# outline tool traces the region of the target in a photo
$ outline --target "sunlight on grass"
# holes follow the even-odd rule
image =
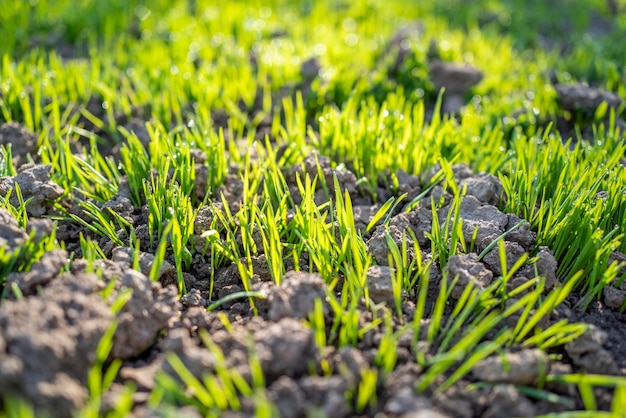
[[[287,269],[318,273],[325,285],[327,308],[318,300],[306,320],[319,351],[358,345],[370,332],[380,332],[372,362],[343,396],[355,413],[366,415],[380,408],[381,384],[397,367],[399,341],[411,332],[411,358],[421,369],[412,389],[421,394],[441,394],[469,376],[478,362],[512,348],[531,347],[551,352],[585,333],[586,325],[561,318],[546,325],[549,317],[574,293],[580,296],[571,308],[585,312],[603,297],[605,288],[623,284],[623,264],[613,259],[616,252],[626,252],[626,183],[624,130],[626,74],[621,43],[626,32],[624,16],[612,19],[612,2],[571,0],[561,16],[541,1],[340,2],[330,1],[213,2],[204,0],[75,2],[41,0],[6,4],[0,10],[0,124],[17,123],[36,137],[35,147],[19,156],[20,143],[0,143],[0,175],[10,186],[0,205],[27,232],[30,201],[12,179],[21,171],[14,161],[43,163],[51,166],[51,178],[64,192],[44,216],[54,221],[52,233],[37,239],[32,231],[13,248],[0,239],[0,300],[24,297],[8,275],[28,271],[48,250],[70,248],[87,262],[87,273],[102,273],[96,266],[117,247],[133,248],[133,268],[138,269],[140,251],[155,255],[147,276],[159,282],[162,265],[172,264],[180,297],[188,293],[189,276],[199,259],[208,263],[206,311],[219,311],[234,301],[249,305],[254,315],[264,312],[267,295],[259,290],[258,259],[263,254],[271,283],[281,287]],[[212,374],[199,378],[172,352],[165,358],[176,375],[159,372],[147,402],[150,407],[174,411],[174,406],[191,405],[206,416],[228,410],[240,411],[247,401],[260,417],[277,413],[258,356],[251,348],[248,353],[249,377],[227,367],[227,354],[201,329],[202,344],[217,360]],[[504,242],[525,224],[510,225],[485,247],[465,238],[461,209],[468,190],[454,174],[460,163],[498,178],[504,191],[495,206],[528,222],[537,239],[509,265]],[[549,416],[601,416],[594,388],[614,389],[612,413],[624,410],[626,400],[625,377],[577,373],[546,374],[545,382],[575,387],[584,410]],[[480,83],[461,96],[457,113],[442,112],[454,91],[436,88],[428,69],[434,60],[472,66],[482,73]],[[79,416],[99,416],[102,398],[117,376],[122,360],[109,358],[113,324],[103,338],[88,380],[90,399]],[[473,253],[481,263],[489,253],[498,253],[501,271],[483,288],[471,282],[452,298],[459,279],[444,270],[453,257]],[[605,102],[593,110],[565,110],[554,85],[558,82],[585,82],[621,96],[622,105],[611,107]],[[390,276],[393,303],[374,302],[367,271],[377,264],[366,243],[375,231],[383,231]],[[390,232],[391,217],[425,208],[432,220],[421,246],[410,227],[397,239]],[[239,291],[217,298],[215,272],[231,265],[241,281]],[[559,263],[553,287],[537,272],[536,255],[546,245]],[[19,399],[0,397],[0,417],[30,417],[37,412]],[[545,390],[541,387],[519,387],[526,396],[573,407],[571,400]],[[127,385],[112,416],[123,416],[131,410],[135,388]],[[416,176],[419,186],[414,194],[403,191],[399,173]],[[68,225],[81,228],[71,243],[57,240],[57,232]],[[364,228],[355,217],[356,206],[373,210]],[[106,204],[116,199],[129,203],[126,216]],[[325,376],[336,373],[327,357],[317,366]],[[535,273],[521,284],[513,280],[522,268]],[[594,18],[612,29],[594,27]],[[355,176],[347,191],[347,174]]]

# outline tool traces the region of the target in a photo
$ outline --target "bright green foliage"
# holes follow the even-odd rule
[[[213,342],[205,330],[200,334],[204,344],[215,357],[214,373],[207,374],[199,380],[174,353],[167,354],[167,361],[184,385],[180,385],[174,377],[162,371],[157,372],[156,386],[148,401],[148,405],[155,409],[168,408],[172,401],[195,406],[205,416],[219,416],[220,411],[230,409],[241,410],[241,396],[250,399],[254,404],[260,416],[267,416],[266,413],[273,413],[273,405],[264,394],[264,379],[259,361],[254,352],[250,352],[249,366],[250,366],[252,382],[248,382],[237,370],[228,368],[225,363],[226,359],[224,354],[218,346]]]
[[[584,325],[560,321],[544,329],[539,324],[575,290],[582,295],[576,309],[586,309],[603,294],[603,288],[623,283],[622,265],[609,259],[614,251],[626,252],[626,145],[619,119],[625,118],[625,106],[610,110],[605,103],[592,112],[562,110],[551,77],[561,82],[588,82],[626,97],[626,68],[621,45],[626,34],[626,19],[610,10],[611,3],[625,8],[623,1],[571,0],[556,14],[549,2],[513,0],[371,1],[323,1],[217,2],[208,0],[100,1],[38,0],[3,4],[0,13],[0,123],[16,121],[37,134],[37,158],[52,166],[52,179],[65,190],[64,203],[56,202],[54,219],[70,221],[86,228],[78,241],[89,272],[105,254],[98,241],[103,236],[117,245],[134,248],[136,269],[140,250],[156,254],[149,277],[156,282],[165,259],[175,264],[180,295],[186,292],[184,276],[196,254],[210,260],[213,279],[217,268],[235,263],[244,291],[210,303],[209,311],[237,298],[247,299],[254,310],[262,294],[253,290],[254,259],[264,253],[272,280],[280,286],[288,261],[297,270],[317,271],[325,283],[331,314],[325,318],[320,300],[307,320],[321,353],[326,346],[357,345],[370,330],[383,332],[373,366],[345,395],[360,414],[377,405],[377,384],[395,368],[398,342],[405,332],[411,332],[416,359],[424,371],[415,389],[442,392],[466,376],[479,361],[499,351],[522,345],[549,350],[571,341],[585,331]],[[455,302],[450,295],[459,281],[443,270],[452,255],[476,252],[475,239],[465,243],[460,208],[465,191],[456,184],[451,166],[461,163],[499,177],[505,189],[498,208],[528,220],[537,235],[537,247],[507,267],[504,241],[521,223],[509,229],[478,254],[479,261],[497,246],[503,274],[484,290],[470,282]],[[208,416],[241,407],[241,397],[251,398],[259,417],[276,413],[262,388],[266,384],[258,359],[250,352],[251,383],[224,366],[224,354],[204,335],[205,345],[219,361],[214,374],[197,379],[174,354],[167,358],[178,378],[160,373],[148,406],[166,411],[174,404],[191,404]],[[389,226],[391,215],[430,203],[433,216],[428,259],[410,230],[399,243],[387,235],[394,304],[375,304],[370,297],[366,274],[373,261],[365,240],[377,225]],[[472,64],[485,76],[466,98],[459,116],[440,114],[447,92],[436,90],[427,69],[435,51],[443,61]],[[330,158],[333,169],[349,169],[357,176],[359,193],[382,205],[363,233],[356,230],[353,207],[357,197],[341,190],[336,179],[331,182],[318,164],[316,176],[298,169],[311,150]],[[0,297],[20,289],[5,285],[9,273],[26,271],[47,251],[61,247],[53,234],[36,243],[33,236],[13,252],[0,245]],[[598,414],[593,387],[615,387],[613,412],[624,410],[626,387],[622,378],[587,375],[546,376],[546,380],[577,386],[588,414]],[[539,246],[549,246],[558,261],[559,286],[546,290],[545,278],[536,277],[510,290],[515,273],[531,263]],[[149,239],[148,248],[141,248],[133,222],[100,205],[127,189],[136,213],[146,210]],[[104,341],[88,384],[93,398],[83,416],[98,414],[101,394],[113,380],[120,364],[113,362],[103,374],[108,342]],[[25,228],[29,220],[21,190],[16,186],[0,203]],[[410,201],[399,191],[398,169],[422,177],[421,193]],[[0,176],[16,176],[11,145],[0,145]],[[594,18],[614,16],[611,33],[585,33]],[[428,195],[439,184],[453,196],[448,211],[442,215],[442,204]],[[201,206],[208,205],[213,219],[205,232],[193,230]],[[526,395],[559,403],[563,399],[540,388],[519,388]],[[29,407],[11,399],[3,401],[12,416],[33,416]],[[241,201],[233,206],[221,186],[241,182]],[[303,63],[314,56],[322,68],[312,80],[300,71]],[[397,30],[420,21],[399,46],[389,43]],[[396,195],[382,203],[377,188],[388,184]],[[121,398],[118,412],[126,411],[132,399],[132,387]],[[407,298],[416,303],[413,316],[402,312]],[[571,133],[555,129],[559,122],[574,126]],[[373,317],[370,323],[360,322],[364,309]],[[128,123],[138,118],[145,133]],[[401,47],[406,54],[404,62],[396,62]],[[334,373],[326,361],[322,373]],[[61,56],[65,46],[72,58]]]
[[[81,412],[80,416],[86,418],[95,418],[101,416],[101,410],[102,398],[113,383],[122,365],[121,359],[114,359],[110,364],[106,364],[113,346],[113,338],[118,325],[117,319],[114,319],[102,337],[98,345],[95,364],[90,368],[87,379],[87,384],[90,394],[89,403]],[[132,406],[132,396],[135,388],[131,385],[127,385],[117,402],[113,410],[109,412],[106,416],[111,418],[118,417],[123,417],[130,413]],[[111,307],[113,313],[117,314],[132,296],[132,291],[127,290],[119,292]]]
[[[0,146],[0,177],[5,176],[14,176],[16,173],[14,165],[13,167],[11,146]]]
[[[11,288],[7,284],[7,276],[13,272],[25,272],[29,271],[32,265],[36,262],[47,252],[57,247],[55,232],[39,240],[35,239],[35,234],[34,232],[29,235],[27,240],[17,248],[9,250],[6,245],[0,245],[0,301],[12,292],[19,297],[21,293],[15,282]]]

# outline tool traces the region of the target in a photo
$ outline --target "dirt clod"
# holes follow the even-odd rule
[[[445,415],[440,412],[433,409],[426,408],[422,408],[418,406],[416,409],[401,415],[401,418],[447,418],[450,416]]]
[[[499,179],[493,175],[483,173],[476,176],[474,176],[461,180],[459,187],[467,186],[467,194],[476,197],[480,202],[496,206],[500,201],[503,194],[503,187]]]
[[[53,220],[46,218],[30,218],[27,224],[26,229],[29,234],[34,233],[33,241],[36,243],[51,235],[54,229]]]
[[[102,210],[110,210],[122,216],[127,221],[132,224],[134,223],[133,216],[134,208],[130,199],[126,194],[118,193],[110,200],[102,205]]]
[[[305,396],[306,401],[305,404],[308,408],[315,407],[320,409],[327,418],[342,418],[348,416],[350,412],[347,401],[342,395],[348,388],[348,383],[342,376],[334,375],[326,378],[319,376],[309,376],[304,378],[299,381],[299,385]]]
[[[432,212],[428,208],[418,205],[415,209],[408,213],[401,213],[391,218],[388,228],[384,225],[380,225],[375,228],[367,242],[368,251],[379,265],[384,266],[388,265],[389,246],[387,242],[387,234],[394,242],[401,249],[403,240],[410,244],[412,238],[408,231],[410,230],[413,234],[422,248],[426,247],[431,244],[425,233],[432,231]],[[408,245],[407,251],[409,258],[410,263],[415,256],[413,245]]]
[[[445,269],[449,274],[451,279],[458,278],[456,285],[452,291],[451,296],[456,299],[460,298],[468,283],[473,282],[478,289],[483,289],[490,284],[493,279],[493,273],[485,267],[485,265],[478,260],[478,256],[474,253],[462,254],[454,255],[449,259]]]
[[[508,272],[513,266],[523,255],[526,251],[522,246],[515,242],[505,240],[506,266]],[[484,256],[483,261],[491,270],[496,275],[502,275],[503,271],[503,267],[500,258],[498,247],[494,247]]]
[[[536,233],[531,230],[531,226],[529,222],[520,218],[513,214],[508,214],[509,221],[506,226],[507,235],[506,240],[515,242],[522,246],[527,251],[532,251],[536,242]]]
[[[619,369],[612,355],[603,346],[607,339],[607,334],[602,330],[594,326],[590,326],[590,328],[581,336],[565,345],[565,350],[571,358],[574,363],[589,373],[606,374],[619,374]]]
[[[24,230],[20,228],[17,220],[4,208],[0,208],[0,247],[5,246],[7,250],[11,251],[24,243],[28,238],[28,236]]]
[[[305,398],[303,393],[294,380],[287,376],[282,376],[271,385],[268,390],[270,399],[274,401],[281,417],[286,418],[296,418],[302,415]]]
[[[482,203],[475,196],[464,196],[461,202],[460,212],[459,217],[464,221],[462,226],[464,238],[467,244],[471,244],[474,238],[475,229],[476,230],[475,241],[475,247],[477,251],[481,251],[499,237],[505,230],[509,220],[506,215],[493,206]],[[446,219],[449,209],[447,206],[440,210],[439,219]]]
[[[191,289],[189,292],[182,296],[181,302],[184,306],[191,307],[206,307],[208,303],[206,299],[202,296],[201,292],[197,289]]]
[[[7,283],[16,283],[23,294],[31,294],[35,292],[38,287],[45,285],[57,276],[68,260],[68,254],[62,250],[54,250],[44,254],[38,262],[34,263],[29,272],[23,273],[11,273],[7,278]]]
[[[488,408],[481,417],[486,418],[515,417],[531,417],[536,415],[534,406],[530,400],[520,393],[518,389],[513,385],[499,385],[493,388],[488,398]]]
[[[603,289],[603,294],[604,302],[608,308],[617,310],[621,308],[624,304],[626,297],[626,291],[615,288],[611,286],[605,286]]]
[[[550,289],[556,284],[557,280],[556,274],[557,266],[557,262],[554,256],[549,248],[541,246],[539,252],[537,255],[538,259],[536,263],[537,271],[539,275],[546,278],[546,289]]]
[[[591,87],[582,83],[564,83],[554,85],[558,95],[561,107],[566,110],[571,111],[580,111],[593,112],[602,102],[606,102],[609,107],[616,108],[622,103],[621,98],[616,94]]]
[[[92,293],[98,286],[96,276],[67,276],[56,281],[55,285],[43,289],[40,297],[28,297],[19,301],[4,300],[0,308],[0,393],[7,394],[14,393],[26,398],[38,408],[46,409],[58,416],[69,416],[72,410],[82,406],[87,394],[86,383],[88,370],[96,361],[95,355],[98,344],[113,317],[109,309],[97,293]],[[74,280],[80,280],[82,289],[68,287]]]
[[[113,248],[111,260],[119,264],[125,269],[129,269],[132,267],[134,258],[134,249],[126,247],[118,247],[114,249]],[[156,257],[150,253],[140,251],[138,254],[139,267],[142,273],[147,276],[149,275],[153,266]],[[175,267],[166,260],[163,260],[159,269],[158,277],[162,283],[173,281],[173,278],[176,274]]]
[[[290,271],[285,274],[281,282],[280,286],[273,288],[268,298],[269,307],[268,314],[268,318],[272,321],[278,321],[286,317],[304,319],[308,318],[309,314],[314,311],[316,299],[323,301],[323,311],[325,316],[330,313],[330,307],[326,301],[326,295],[324,290],[325,284],[321,277],[317,274],[312,274],[301,272]]]
[[[120,280],[120,289],[128,289],[133,291],[132,296],[122,309],[118,315],[118,327],[115,334],[112,356],[124,359],[139,355],[154,341],[159,331],[167,327],[170,320],[175,316],[175,312],[180,311],[176,288],[172,286],[162,289],[160,284],[150,281],[145,275],[129,269]]]
[[[429,404],[426,398],[418,397],[411,388],[405,388],[392,395],[385,405],[385,411],[392,414],[406,414],[412,411],[425,409]]]
[[[46,213],[52,206],[52,202],[59,198],[63,195],[63,189],[55,183],[50,180],[50,172],[51,166],[47,165],[37,165],[29,163],[21,166],[17,175],[13,177],[4,177],[0,178],[0,195],[5,197],[10,190],[11,192],[10,203],[16,207],[19,207],[19,202],[15,190],[15,184],[19,185],[23,200],[32,199],[26,207],[28,214],[34,217],[40,217]]]
[[[184,365],[197,379],[201,379],[203,375],[210,372],[213,368],[216,362],[215,356],[207,349],[198,345],[196,341],[190,337],[188,330],[182,328],[178,328],[170,331],[162,345],[165,355],[176,356]],[[160,359],[161,363],[160,368],[173,377],[178,377],[177,373],[165,356]]]
[[[10,123],[5,123],[0,126],[0,146],[11,146],[12,161],[15,168],[19,168],[22,164],[26,163],[28,154],[36,158],[36,150],[37,136],[25,127],[15,122],[8,122]]]
[[[445,87],[444,101],[442,105],[442,110],[446,113],[457,113],[465,103],[465,95],[469,93],[470,89],[481,81],[483,77],[483,73],[470,65],[446,62],[434,58],[429,64],[429,76],[434,85],[436,92]]]
[[[313,334],[311,329],[304,326],[300,321],[290,318],[284,318],[277,322],[269,324],[263,329],[254,333],[254,338],[257,354],[266,377],[271,381],[276,379],[283,375],[297,377],[306,373],[309,366],[303,359],[315,359],[317,355],[317,350],[313,340]]]
[[[497,383],[500,382],[524,385],[531,385],[538,379],[549,371],[549,361],[546,354],[542,351],[538,349],[525,349],[518,352],[505,354],[504,357],[498,355],[489,357],[479,362],[473,369],[472,373],[478,380]]]
[[[340,370],[344,376],[347,376],[352,383],[358,383],[361,379],[363,371],[367,369],[370,365],[363,352],[353,347],[346,346],[341,348],[334,356],[333,361],[336,370]]]
[[[371,266],[367,272],[367,284],[369,292],[369,297],[376,303],[384,302],[390,307],[394,307],[395,301],[392,276],[394,273],[393,269],[387,266]]]

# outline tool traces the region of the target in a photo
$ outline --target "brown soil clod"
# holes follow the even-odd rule
[[[27,158],[29,155],[36,160],[37,145],[37,136],[25,127],[15,122],[11,122],[9,123],[5,123],[0,126],[0,146],[11,146],[12,162],[15,168],[19,168],[23,164],[27,162]]]
[[[24,396],[38,408],[51,411],[58,416],[69,416],[71,411],[84,405],[87,394],[86,383],[88,370],[96,362],[95,353],[99,342],[114,317],[102,299],[91,290],[98,287],[95,276],[71,277],[61,278],[58,284],[44,289],[39,297],[28,297],[20,301],[4,301],[0,307],[0,358],[0,393]],[[80,280],[84,283],[81,291],[70,291],[65,286],[71,281]]]
[[[23,200],[32,199],[26,207],[29,216],[40,217],[48,212],[51,208],[53,202],[62,196],[64,192],[62,188],[50,180],[50,166],[38,165],[29,163],[21,166],[17,175],[13,177],[4,177],[0,178],[0,195],[5,196],[11,191],[10,203],[19,208],[19,202],[15,190],[15,185],[19,185]]]
[[[614,93],[600,90],[581,83],[561,83],[554,86],[558,94],[561,107],[566,110],[571,111],[576,111],[593,112],[605,101],[609,107],[616,108],[622,103],[622,99]]]
[[[458,113],[465,103],[465,97],[475,85],[477,85],[483,78],[483,73],[471,65],[445,62],[438,59],[432,59],[429,64],[429,76],[435,87],[436,92],[445,89],[445,91],[441,110],[445,113],[454,114]]]
[[[281,285],[273,288],[269,295],[268,300],[269,307],[268,312],[268,318],[272,321],[278,321],[284,318],[289,318],[307,319],[314,310],[316,300],[321,300],[323,304],[323,312],[325,316],[330,315],[330,307],[326,301],[326,295],[324,290],[325,284],[319,275],[301,272],[290,271],[286,273],[282,279]]]
[[[488,382],[499,383],[506,383],[524,385],[532,385],[539,379],[547,374],[550,368],[547,355],[542,351],[538,349],[525,349],[521,351],[512,353],[507,353],[503,356],[492,356],[481,361],[474,367],[472,373],[477,379]]]

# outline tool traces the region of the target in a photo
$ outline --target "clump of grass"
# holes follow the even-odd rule
[[[109,364],[108,361],[113,345],[113,340],[118,323],[116,318],[111,323],[100,340],[96,353],[96,361],[90,369],[87,378],[87,386],[89,390],[89,403],[81,412],[79,416],[89,418],[101,416],[101,409],[103,397],[107,392],[116,378],[122,365],[121,359],[113,359]],[[109,411],[106,415],[111,417],[116,416],[124,416],[131,412],[132,406],[132,397],[135,390],[133,385],[127,385],[124,392],[119,398],[113,411]],[[120,291],[113,302],[111,308],[114,314],[117,314],[129,300],[132,296],[132,291],[127,290],[125,291]]]
[[[57,248],[58,244],[56,241],[56,228],[53,228],[52,234],[38,239],[35,235],[35,231],[31,232],[25,242],[21,244],[16,248],[10,249],[5,245],[0,245],[0,301],[6,298],[10,292],[19,297],[21,293],[15,282],[11,288],[7,284],[7,279],[10,273],[17,272],[27,272],[35,262],[39,261],[45,253]],[[17,210],[9,203],[6,205],[4,199],[0,197],[0,207],[11,207],[14,211],[12,214],[20,216],[22,227],[25,227],[27,220],[25,208],[25,202],[20,205],[21,209]]]
[[[8,176],[12,176],[16,175],[15,167],[13,166],[12,155],[12,149],[11,145],[6,146],[2,145],[0,148],[0,177]]]
[[[598,295],[604,284],[612,279],[601,280],[608,268],[608,256],[615,250],[624,250],[623,235],[619,232],[623,229],[625,220],[624,203],[626,198],[621,187],[625,173],[619,162],[626,150],[613,136],[607,134],[594,148],[582,142],[577,143],[571,151],[567,149],[568,145],[561,142],[559,136],[546,133],[541,139],[531,140],[521,137],[514,142],[514,151],[517,157],[509,162],[506,172],[511,172],[510,176],[500,175],[508,198],[504,210],[518,213],[529,221],[538,232],[538,243],[549,246],[560,262],[557,274],[568,281],[583,269],[585,280],[580,283],[585,296],[583,306],[587,306],[592,299]],[[580,164],[585,164],[587,170],[579,171]],[[598,197],[606,193],[606,200]],[[536,155],[543,155],[539,162]]]
[[[175,353],[169,353],[166,360],[183,384],[182,388],[173,376],[161,371],[157,374],[156,385],[152,392],[147,404],[153,409],[164,407],[168,408],[174,400],[178,405],[191,405],[197,408],[203,415],[210,416],[216,415],[225,410],[233,410],[238,411],[242,409],[241,399],[245,398],[252,401],[258,416],[270,416],[274,408],[270,400],[266,397],[264,389],[265,379],[258,359],[252,348],[249,353],[249,365],[251,373],[251,381],[247,380],[236,370],[226,366],[226,358],[219,346],[212,341],[206,331],[202,331],[200,335],[205,346],[215,357],[216,361],[213,372],[208,373],[199,380],[185,365]]]

